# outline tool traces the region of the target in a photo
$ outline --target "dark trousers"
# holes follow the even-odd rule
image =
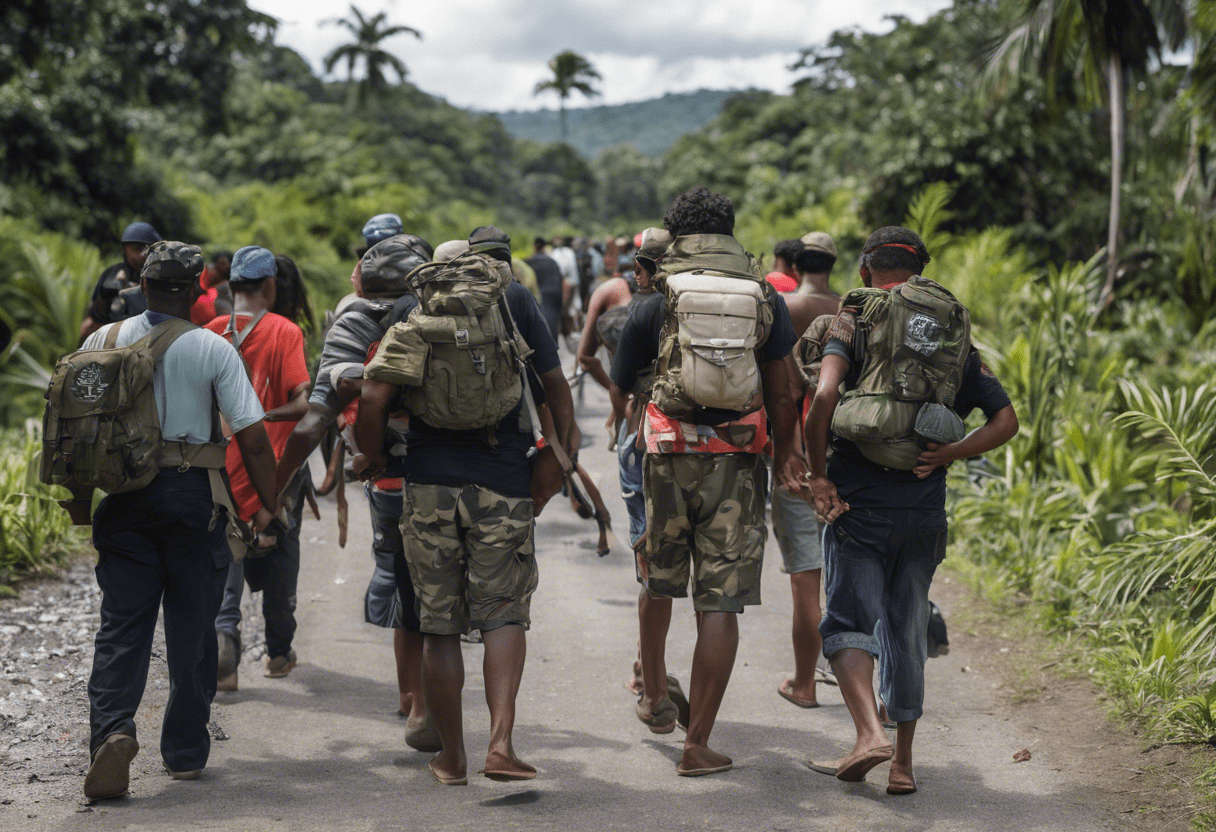
[[[253,592],[261,591],[267,651],[271,658],[287,656],[291,648],[297,624],[294,614],[297,606],[297,592],[301,553],[300,536],[304,499],[303,492],[308,466],[304,467],[287,491],[287,524],[275,519],[265,531],[277,537],[276,545],[263,554],[232,563],[228,574],[221,607],[215,623],[217,629],[229,634],[240,643],[241,601],[246,581]]]
[[[206,470],[197,468],[184,472],[164,468],[148,487],[138,491],[108,496],[101,503],[93,522],[93,540],[99,554],[96,576],[102,593],[101,624],[95,640],[95,655],[89,683],[91,752],[113,733],[136,735],[134,718],[145,688],[158,612],[163,603],[170,691],[162,725],[161,752],[165,763],[174,772],[204,768],[211,743],[207,728],[211,702],[216,690],[217,646],[214,625],[231,556],[226,540],[223,516],[210,528],[214,508]]]

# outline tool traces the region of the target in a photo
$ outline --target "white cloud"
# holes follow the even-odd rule
[[[572,106],[640,100],[675,91],[756,87],[785,92],[797,76],[787,69],[801,48],[823,42],[836,29],[855,26],[868,30],[886,30],[885,15],[898,13],[918,20],[949,5],[949,0],[862,0],[846,4],[811,0],[491,0],[355,0],[366,15],[386,11],[390,22],[412,26],[424,33],[421,41],[406,35],[385,42],[408,66],[413,83],[458,105],[488,110],[552,108],[553,100],[533,97],[534,84],[546,76],[548,58],[566,48],[585,54],[603,75],[602,98],[570,100]],[[324,54],[350,38],[345,28],[320,23],[349,13],[349,7],[327,0],[250,0],[250,5],[282,20],[277,41],[298,50],[319,72]]]

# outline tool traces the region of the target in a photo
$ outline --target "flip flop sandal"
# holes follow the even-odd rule
[[[428,763],[427,767],[437,782],[442,785],[468,785],[467,775],[459,777],[442,776]]]
[[[538,772],[521,772],[501,770],[487,770],[480,772],[487,778],[499,782],[525,781],[535,779]]]
[[[785,682],[779,686],[777,693],[784,699],[792,703],[801,708],[815,708],[820,707],[819,703],[815,700],[807,700],[796,697],[787,691]]]
[[[839,683],[834,675],[831,671],[817,667],[814,674],[816,682],[832,686],[838,686]]]
[[[689,702],[677,678],[669,673],[667,677],[668,689],[668,696],[678,709],[677,724],[687,732],[691,716]]]
[[[692,769],[683,769],[677,766],[677,775],[684,777],[692,777],[703,776],[732,770],[733,762],[721,766]]]
[[[635,709],[635,713],[640,721],[647,725],[651,732],[657,734],[667,734],[674,731],[677,723],[678,715],[678,708],[670,697],[664,699],[652,710],[643,708],[644,696],[639,696],[638,703]]]
[[[893,748],[889,745],[871,749],[852,761],[840,767],[836,773],[836,778],[845,782],[860,782],[864,780],[867,773],[875,767],[890,760],[893,755]]]
[[[903,795],[915,793],[917,790],[917,786],[913,777],[905,779],[901,776],[896,783],[895,779],[889,780],[886,790],[887,794],[894,795]]]
[[[808,760],[805,764],[810,770],[826,775],[834,777],[836,776],[839,770],[837,766],[830,766],[816,763],[813,761]]]

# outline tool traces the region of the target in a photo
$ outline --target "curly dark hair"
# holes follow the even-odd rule
[[[873,271],[906,271],[917,275],[930,262],[931,258],[923,241],[914,231],[904,227],[888,226],[879,229],[871,234],[863,247],[860,265]]]
[[[674,237],[695,234],[710,234],[733,235],[735,216],[731,199],[700,186],[676,197],[664,216],[663,224]]]
[[[803,250],[803,243],[797,239],[781,240],[773,248],[774,258],[779,258],[793,268],[797,255]]]

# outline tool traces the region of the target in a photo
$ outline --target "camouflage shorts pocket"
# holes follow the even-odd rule
[[[404,491],[404,509],[402,517],[402,533],[406,557],[419,606],[422,632],[440,634],[462,633],[468,629],[469,613],[466,595],[466,573],[465,550],[460,538],[458,520],[459,488],[443,486],[407,484]]]

